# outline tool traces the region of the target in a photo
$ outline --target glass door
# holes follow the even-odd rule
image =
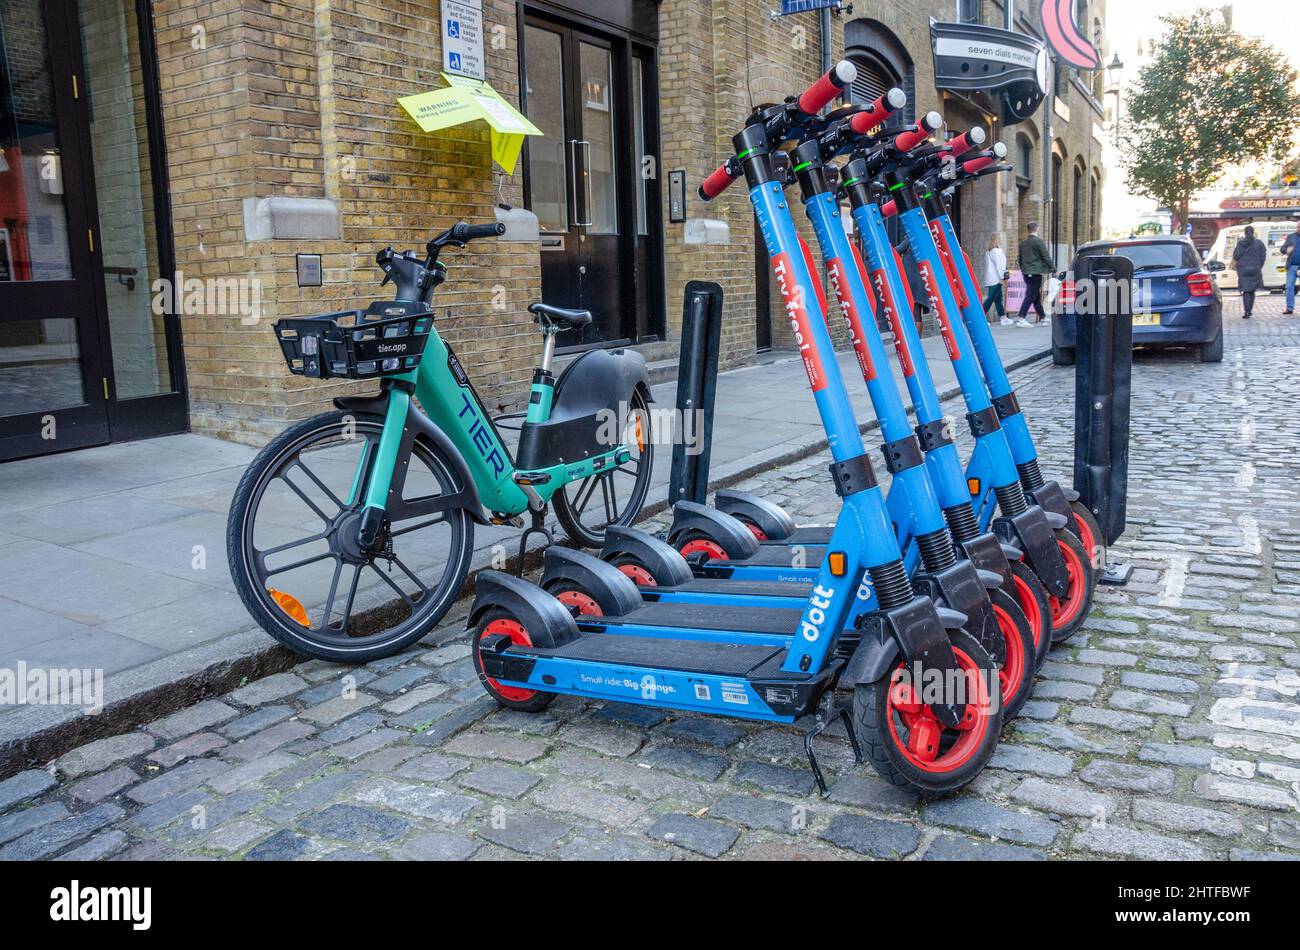
[[[108,381],[102,356],[104,341],[98,318],[98,294],[92,262],[95,238],[86,200],[84,154],[76,106],[84,90],[71,52],[77,48],[69,29],[76,29],[62,0],[0,0],[0,460],[108,442]]]
[[[641,201],[622,140],[629,98],[627,77],[612,41],[581,29],[530,16],[525,23],[522,63],[524,111],[545,135],[528,138],[525,155],[525,190],[527,206],[538,216],[541,235],[542,290],[545,301],[558,306],[588,309],[594,314],[591,326],[561,335],[562,348],[631,341],[636,335],[635,305],[632,301],[636,236]]]

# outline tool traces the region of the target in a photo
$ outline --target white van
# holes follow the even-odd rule
[[[1286,264],[1282,254],[1282,246],[1287,237],[1296,231],[1296,220],[1253,221],[1256,236],[1266,244],[1267,254],[1262,274],[1264,291],[1282,291],[1285,285]],[[1236,225],[1222,230],[1205,258],[1206,269],[1222,290],[1235,290],[1238,286],[1238,275],[1232,268],[1232,256],[1237,243],[1244,235],[1246,225]]]

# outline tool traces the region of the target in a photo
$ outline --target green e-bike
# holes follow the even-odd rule
[[[395,300],[374,302],[368,309],[277,321],[275,330],[291,372],[308,378],[378,380],[380,392],[334,398],[335,410],[295,423],[264,447],[244,474],[234,494],[227,527],[227,554],[234,585],[253,618],[273,637],[296,652],[333,661],[364,662],[398,652],[428,634],[463,589],[471,562],[475,524],[528,526],[520,542],[520,564],[529,535],[546,532],[544,517],[551,505],[567,536],[583,546],[599,546],[609,525],[634,523],[648,494],[653,458],[649,383],[644,357],[632,350],[588,350],[557,375],[551,370],[558,332],[591,322],[591,313],[536,303],[529,307],[543,333],[543,350],[512,454],[453,350],[436,332],[430,298],[448,274],[440,258],[444,249],[504,233],[501,224],[469,225],[461,222],[429,241],[425,256],[385,248],[375,259],[396,288]]]

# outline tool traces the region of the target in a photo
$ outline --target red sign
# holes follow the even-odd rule
[[[783,252],[772,259],[778,285],[784,301],[797,348],[803,360],[813,393],[823,391],[827,384],[819,353],[812,332],[805,299],[806,292],[796,279],[789,255]]]
[[[1101,66],[1099,53],[1081,32],[1074,19],[1074,0],[1043,0],[1041,8],[1041,20],[1048,44],[1061,63],[1083,70],[1095,70]]]

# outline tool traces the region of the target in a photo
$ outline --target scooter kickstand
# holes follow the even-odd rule
[[[820,706],[814,716],[814,726],[804,735],[804,749],[822,798],[829,798],[829,790],[813,749],[814,739],[822,733],[837,714],[843,721],[857,763],[863,763],[863,755],[852,726],[851,718],[846,708],[840,706],[837,711],[833,692],[828,691],[823,703],[824,709]]]
[[[533,510],[531,514],[532,525],[523,532],[520,541],[516,568],[515,572],[516,576],[522,577],[526,558],[528,540],[534,534],[539,534],[545,538],[545,547],[549,547],[555,543],[553,535],[544,523],[544,511]]]

